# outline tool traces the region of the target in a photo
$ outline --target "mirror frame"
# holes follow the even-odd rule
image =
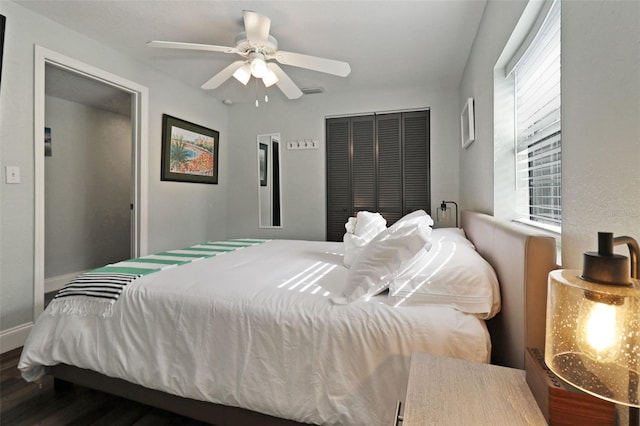
[[[258,224],[259,228],[283,228],[282,213],[282,167],[281,154],[282,146],[280,133],[257,134],[257,148],[256,152],[258,200]],[[267,192],[270,199],[268,204],[271,211],[268,217],[271,219],[269,224],[263,224],[263,197]],[[274,209],[276,199],[277,201],[277,215],[279,220],[275,220]],[[273,143],[277,144],[275,150]]]

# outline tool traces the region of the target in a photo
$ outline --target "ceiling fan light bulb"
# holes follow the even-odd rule
[[[278,82],[279,79],[273,71],[269,69],[267,69],[267,71],[263,77],[262,78],[265,87],[269,87]]]
[[[268,71],[268,69],[266,63],[263,59],[259,57],[255,57],[251,62],[251,74],[256,78],[263,78],[263,77]]]
[[[233,77],[240,81],[243,85],[247,85],[247,84],[251,77],[251,68],[249,64],[245,64],[245,65],[239,68],[233,73]]]

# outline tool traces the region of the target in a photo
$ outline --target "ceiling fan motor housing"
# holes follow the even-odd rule
[[[246,32],[240,32],[235,38],[236,49],[239,54],[246,57],[255,52],[263,54],[266,58],[270,58],[274,57],[278,47],[278,42],[273,36],[269,35],[267,40],[257,40],[253,42],[250,42],[247,37]]]

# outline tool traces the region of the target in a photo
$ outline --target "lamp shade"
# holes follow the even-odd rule
[[[588,393],[612,402],[634,407],[640,407],[639,395],[640,385],[638,376],[640,363],[640,281],[631,278],[629,285],[606,285],[582,279],[580,270],[556,270],[549,274],[547,305],[545,363],[556,375],[576,387]]]
[[[233,77],[234,77],[244,85],[246,85],[250,79],[251,77],[251,67],[250,63],[246,63],[246,64],[239,68],[233,73]]]
[[[270,69],[267,69],[267,70],[262,78],[265,87],[269,87],[278,82],[278,78],[274,72]]]

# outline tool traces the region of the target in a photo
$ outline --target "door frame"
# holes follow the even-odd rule
[[[45,171],[44,148],[45,108],[45,65],[52,65],[101,82],[130,93],[132,98],[132,113],[131,117],[132,127],[133,185],[132,256],[137,257],[147,254],[148,248],[148,117],[149,101],[148,88],[136,83],[43,47],[36,45],[34,67],[34,200],[35,207],[34,220],[34,322],[44,309],[45,229]]]

